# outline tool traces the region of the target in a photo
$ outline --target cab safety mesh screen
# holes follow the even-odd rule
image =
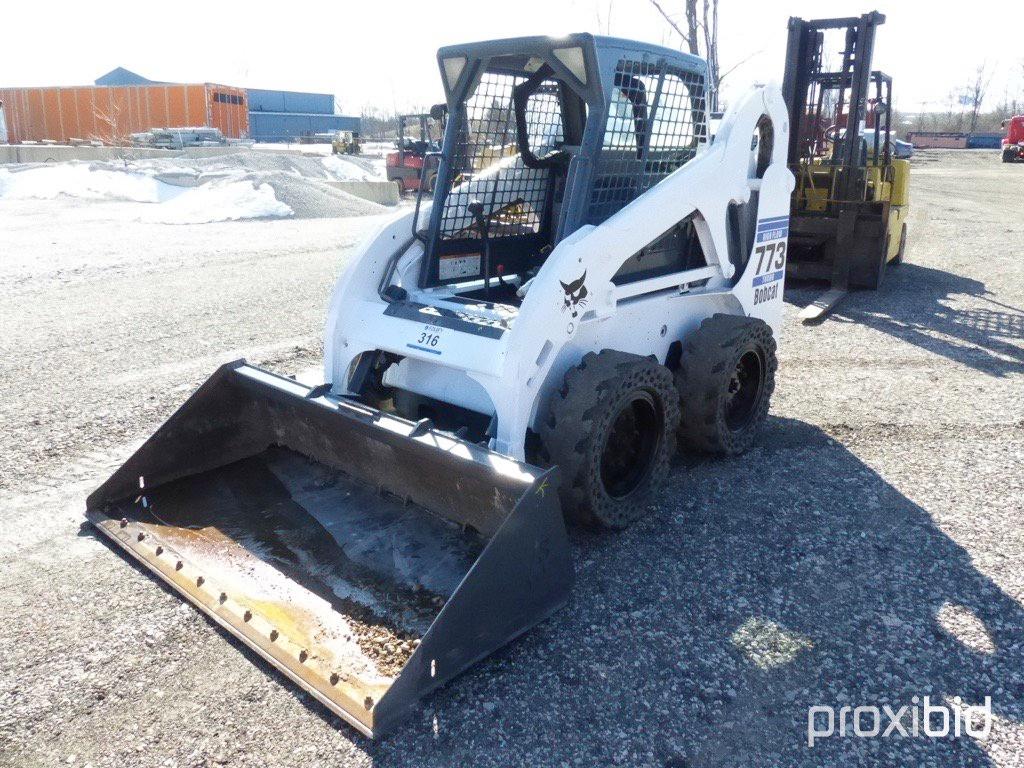
[[[528,168],[519,156],[513,100],[513,89],[527,80],[527,76],[485,71],[476,88],[461,107],[457,120],[457,136],[451,163],[451,183],[446,195],[441,220],[440,235],[443,240],[479,238],[480,234],[468,210],[470,202],[480,201],[489,220],[488,237],[496,238],[535,233],[540,229],[551,176],[546,168]],[[561,101],[555,80],[545,80],[538,85],[526,102],[525,116],[530,150],[539,157],[557,148],[563,140]]]
[[[707,141],[704,77],[700,74],[663,66],[662,62],[649,63],[621,60],[617,67],[602,144],[595,166],[593,185],[587,212],[587,224],[599,224],[694,157],[699,145]]]

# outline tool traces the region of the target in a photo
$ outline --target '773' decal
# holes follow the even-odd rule
[[[780,294],[779,288],[785,273],[786,241],[782,240],[759,245],[754,250],[754,254],[758,259],[752,284],[754,291],[753,303],[757,305],[777,299]]]
[[[783,275],[786,261],[786,241],[778,241],[757,246],[754,250],[754,255],[757,259],[753,285],[757,286],[780,279]]]

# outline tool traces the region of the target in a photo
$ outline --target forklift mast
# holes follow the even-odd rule
[[[885,22],[884,14],[874,11],[857,17],[809,20],[794,17],[790,19],[785,71],[782,89],[790,120],[789,159],[791,166],[798,166],[810,148],[821,142],[822,118],[827,116],[838,129],[845,113],[847,140],[837,143],[838,153],[833,155],[833,164],[839,167],[833,193],[838,200],[862,200],[863,180],[859,171],[859,125],[864,118],[873,74],[871,66],[876,28]],[[838,62],[830,61],[824,52],[825,33],[830,30],[845,31],[845,43]],[[835,103],[825,103],[831,97]]]
[[[798,181],[791,203],[787,273],[794,279],[829,280],[831,288],[799,314],[803,322],[817,322],[825,317],[851,288],[878,289],[884,278],[887,263],[901,261],[906,237],[908,163],[894,160],[890,138],[892,114],[890,77],[871,68],[875,35],[885,16],[876,11],[859,16],[810,20],[791,17],[782,94],[790,122],[788,164]]]
[[[430,116],[426,114],[404,114],[397,116],[397,145],[401,157],[417,141],[429,147],[431,139],[428,121]],[[418,139],[408,136],[407,126],[412,125],[418,126]]]

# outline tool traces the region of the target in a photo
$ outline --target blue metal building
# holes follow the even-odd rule
[[[361,121],[359,117],[346,116],[334,114],[334,97],[330,94],[297,92],[265,89],[248,89],[247,94],[249,109],[250,137],[256,141],[269,142],[287,142],[316,134],[325,134],[340,130],[351,130],[359,133]]]
[[[334,98],[332,94],[298,92],[260,89],[247,89],[250,111],[290,113],[334,114]]]
[[[126,86],[141,85],[160,84],[160,82],[151,80],[122,67],[117,67],[96,79],[93,83],[98,86]]]

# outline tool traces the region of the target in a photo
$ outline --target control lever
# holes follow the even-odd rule
[[[485,285],[485,298],[490,299],[490,246],[488,234],[488,225],[486,217],[484,215],[484,206],[482,202],[474,199],[467,206],[467,211],[474,219],[483,242],[483,269]]]

